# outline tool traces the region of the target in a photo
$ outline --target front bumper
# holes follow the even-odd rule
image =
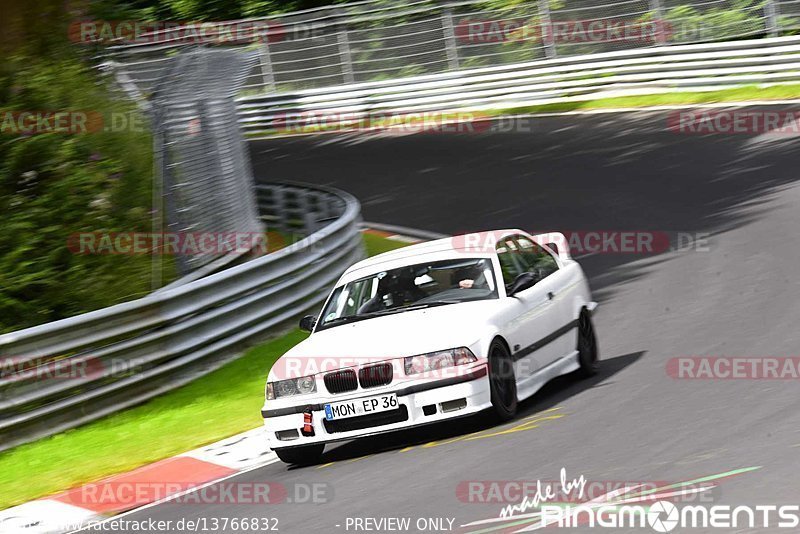
[[[396,393],[399,406],[396,410],[371,415],[336,420],[336,425],[325,421],[324,401],[275,409],[262,410],[269,446],[273,449],[286,448],[351,439],[408,428],[473,414],[491,406],[487,367],[484,363],[461,376],[403,386],[381,388],[377,390],[361,390],[348,398],[361,398],[387,393]],[[314,436],[303,435],[304,411],[311,409]],[[343,399],[333,398],[328,402],[337,402]]]

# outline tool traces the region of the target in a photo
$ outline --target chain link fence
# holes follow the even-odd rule
[[[793,33],[800,28],[800,0],[543,0],[498,7],[496,2],[467,1],[438,4],[423,2],[390,5],[364,2],[248,21],[237,21],[212,24],[218,39],[206,39],[204,43],[244,47],[256,52],[259,60],[242,87],[243,94],[276,93],[328,87],[483,67],[501,66],[544,59],[650,47],[753,38]],[[140,42],[112,47],[111,59],[124,65],[123,72],[143,87],[156,81],[165,51],[185,45],[187,34],[179,29],[148,36]],[[233,31],[236,39],[224,39]]]
[[[123,66],[113,63],[105,65],[113,69],[121,86],[150,116],[153,133],[156,178],[153,199],[153,230],[166,236],[162,248],[167,246],[167,236],[183,243],[184,239],[208,238],[216,241],[212,251],[204,254],[181,254],[179,246],[175,246],[178,269],[185,283],[203,267],[210,272],[248,252],[241,247],[266,249],[263,226],[257,209],[249,157],[236,116],[237,111],[234,98],[260,60],[257,52],[233,49],[193,47],[179,53],[147,50],[144,54],[153,56],[145,70],[130,72]],[[154,289],[160,288],[160,266],[154,266]],[[240,239],[247,235],[253,237],[247,244]],[[160,262],[161,254],[154,254],[154,262]]]
[[[167,231],[170,235],[229,236],[233,241],[231,247],[239,246],[235,239],[237,234],[263,234],[263,229],[256,205],[250,161],[236,117],[234,96],[257,59],[254,53],[221,49],[186,50],[169,60],[151,98],[158,179],[163,188],[163,211],[166,215]],[[216,259],[215,255],[179,255],[178,262],[183,275]]]

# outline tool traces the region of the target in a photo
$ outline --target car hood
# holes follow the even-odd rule
[[[440,350],[473,345],[491,326],[491,317],[501,304],[498,299],[447,305],[377,317],[334,327],[313,334],[283,355],[280,360],[291,358],[311,358],[318,361],[326,360],[323,370],[352,366],[369,362],[415,355]]]

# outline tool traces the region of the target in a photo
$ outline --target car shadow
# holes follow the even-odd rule
[[[569,398],[589,389],[606,385],[609,379],[644,356],[647,351],[640,351],[601,360],[600,369],[596,375],[588,378],[582,378],[573,373],[555,378],[535,394],[519,404],[517,416],[509,422],[499,423],[487,412],[475,415],[410,429],[373,436],[329,446],[318,464],[350,460],[369,455],[387,452],[431,442],[449,439],[468,434],[489,430],[493,428],[518,424],[521,419],[556,406]],[[300,469],[297,465],[290,469]]]

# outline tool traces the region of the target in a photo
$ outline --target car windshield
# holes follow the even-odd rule
[[[442,305],[497,298],[498,294],[491,261],[485,258],[465,258],[417,264],[379,272],[343,285],[336,288],[323,311],[317,330],[377,316]]]

